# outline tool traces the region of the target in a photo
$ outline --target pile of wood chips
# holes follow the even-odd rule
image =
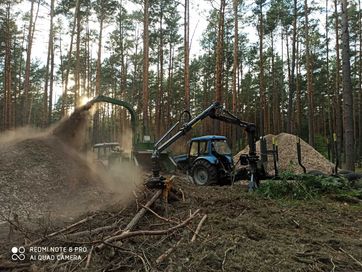
[[[297,153],[297,141],[298,137],[294,135],[286,133],[281,133],[277,135],[269,134],[265,136],[267,142],[267,146],[268,150],[272,150],[272,141],[273,137],[274,137],[278,146],[279,158],[279,171],[289,171],[298,174],[303,173],[303,169],[299,166],[298,162]],[[334,164],[327,160],[326,158],[307,143],[301,139],[301,147],[302,163],[306,168],[307,171],[316,170],[323,172],[327,174],[331,174],[334,167]],[[272,155],[268,155],[268,161],[267,170],[269,174],[274,174],[273,157]],[[246,147],[233,157],[236,162],[242,154],[248,154],[249,150],[249,147]],[[260,157],[260,141],[256,143],[257,153]]]

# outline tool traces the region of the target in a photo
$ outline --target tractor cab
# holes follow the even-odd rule
[[[195,138],[192,138],[189,144],[188,154],[177,156],[174,159],[181,169],[186,170],[191,176],[194,182],[198,185],[207,185],[219,183],[229,183],[231,180],[231,173],[233,169],[233,160],[231,150],[227,142],[226,136],[209,135]]]
[[[97,158],[97,162],[107,168],[111,168],[113,165],[118,164],[123,160],[124,160],[126,154],[123,151],[120,146],[118,142],[113,142],[111,143],[98,143],[93,146],[93,152],[96,154]]]

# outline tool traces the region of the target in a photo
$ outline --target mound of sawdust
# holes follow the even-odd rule
[[[0,159],[1,170],[0,179],[0,211],[2,215],[6,215],[11,211],[16,214],[22,216],[38,217],[47,213],[66,214],[75,214],[79,211],[99,207],[99,201],[103,200],[104,188],[97,181],[97,176],[92,170],[84,159],[76,152],[63,143],[57,138],[53,136],[48,136],[23,140],[6,146],[1,148]]]
[[[279,160],[279,171],[289,171],[298,174],[303,173],[303,169],[298,165],[297,150],[296,143],[297,139],[295,135],[290,134],[286,133],[282,133],[275,135],[269,134],[265,136],[267,143],[268,150],[272,149],[272,140],[274,136],[278,144]],[[326,159],[326,158],[307,143],[301,139],[301,147],[302,163],[306,168],[307,171],[316,170],[321,171],[330,175],[334,166],[331,162]],[[268,155],[268,161],[267,170],[269,174],[274,174],[273,158],[272,155]],[[236,162],[242,154],[246,154],[249,152],[249,148],[247,147],[240,151],[234,158]],[[260,140],[256,144],[257,153],[260,157]]]
[[[42,133],[37,136],[21,137],[15,141],[5,142],[0,141],[0,215],[5,217],[12,213],[22,217],[38,218],[44,215],[63,216],[75,215],[81,212],[89,211],[99,208],[118,197],[113,194],[109,185],[109,176],[105,172],[95,168],[93,164],[87,161],[78,151],[82,145],[89,113],[87,108],[82,108],[75,111],[70,117],[65,119],[56,127],[46,133]],[[19,130],[23,135],[25,130]]]

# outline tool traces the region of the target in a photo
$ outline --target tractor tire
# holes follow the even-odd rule
[[[193,180],[196,185],[203,186],[209,185],[217,183],[218,178],[217,177],[217,171],[216,167],[205,160],[199,160],[194,163],[194,164],[191,171],[192,177]]]

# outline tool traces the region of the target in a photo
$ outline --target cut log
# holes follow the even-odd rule
[[[134,228],[139,221],[144,215],[149,207],[161,196],[162,192],[162,190],[158,190],[149,201],[145,204],[143,208],[142,207],[125,228],[117,231],[110,236],[107,237],[104,241],[104,242],[109,243],[110,242],[114,240],[112,238],[129,232]],[[105,245],[106,244],[102,243],[96,247],[96,250],[101,250]]]

